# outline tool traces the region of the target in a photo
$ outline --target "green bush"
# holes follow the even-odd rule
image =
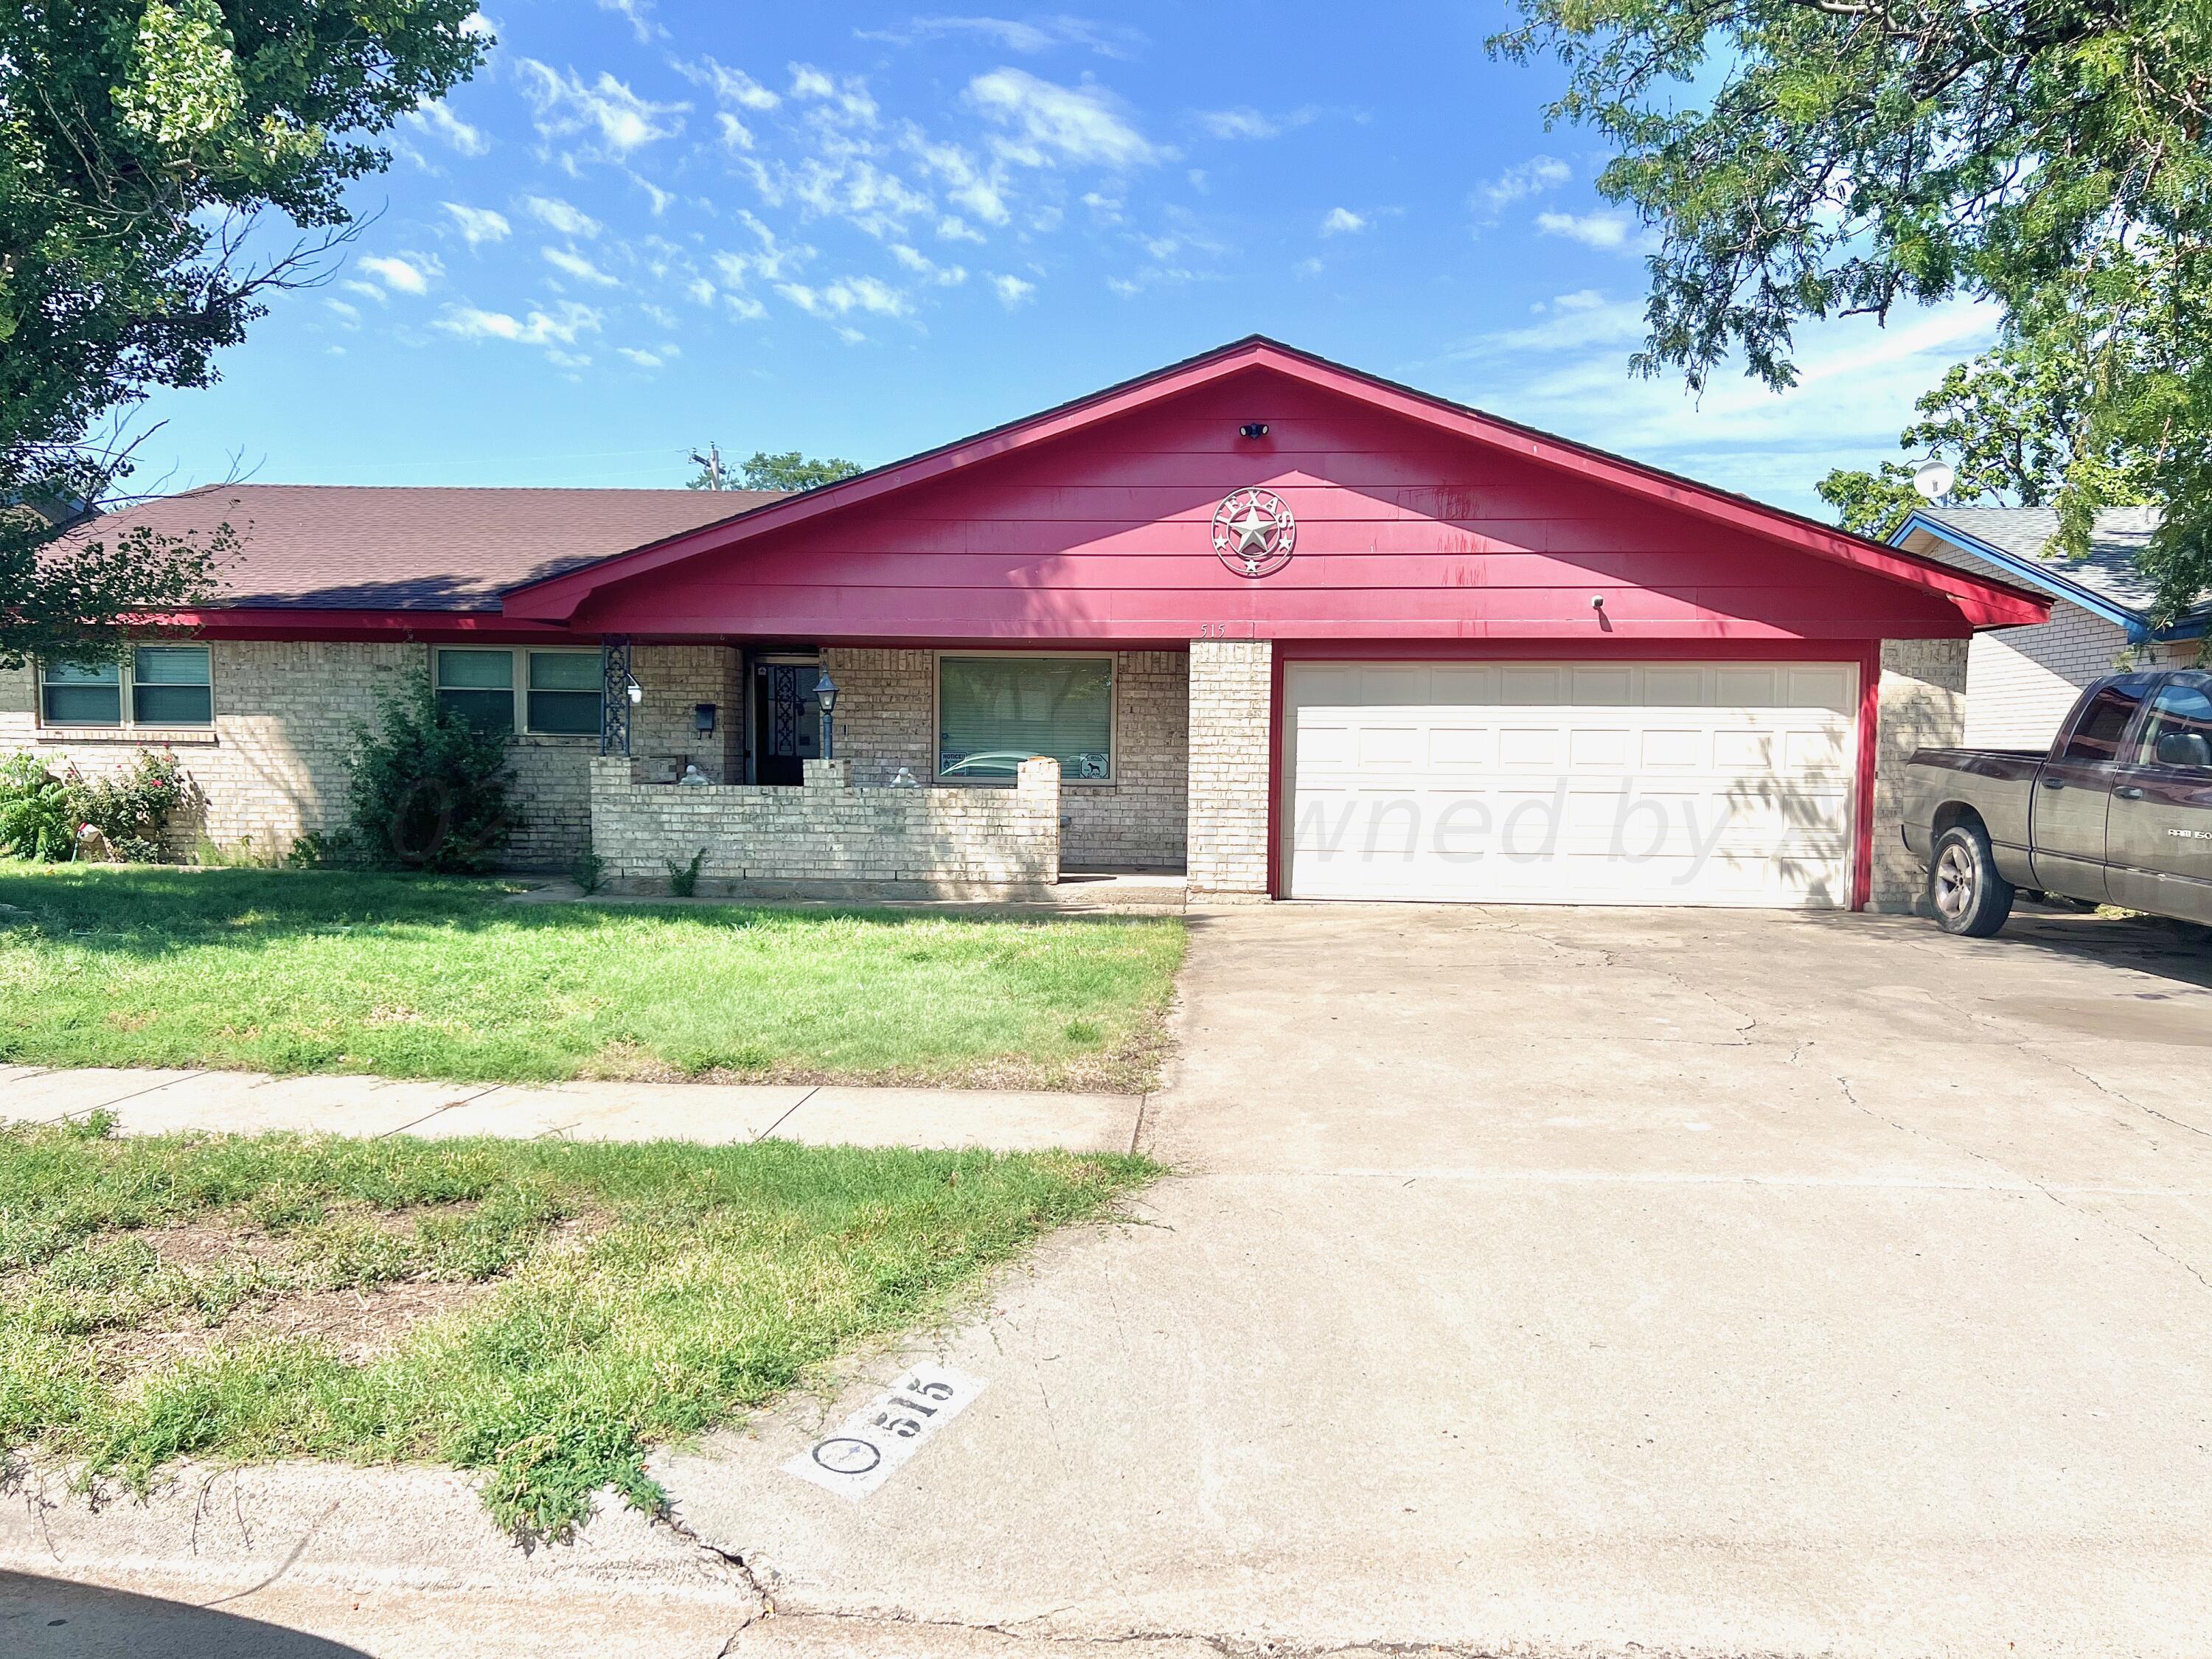
[[[78,821],[71,807],[67,783],[32,756],[18,755],[0,764],[0,849],[19,859],[52,861],[68,860],[74,855]]]
[[[686,865],[672,860],[664,860],[669,877],[672,896],[682,898],[690,898],[695,896],[702,866],[708,849],[702,847]]]
[[[377,726],[355,726],[349,794],[351,842],[368,861],[442,873],[474,873],[491,866],[523,821],[508,799],[507,734],[477,726],[436,696],[426,674],[403,692],[380,699]]]
[[[187,795],[188,785],[173,753],[141,752],[128,769],[88,780],[72,765],[58,775],[32,756],[17,756],[0,765],[0,848],[21,858],[64,862],[76,856],[84,829],[96,829],[118,856],[137,863],[159,860],[167,823]]]

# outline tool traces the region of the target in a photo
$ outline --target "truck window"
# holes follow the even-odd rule
[[[2212,694],[2195,684],[2170,684],[2158,693],[2138,747],[2136,763],[2212,771]]]
[[[2059,758],[2070,762],[2107,763],[2114,761],[2130,722],[2142,702],[2146,688],[2142,683],[2120,682],[2106,687],[2097,693],[2076,724]]]

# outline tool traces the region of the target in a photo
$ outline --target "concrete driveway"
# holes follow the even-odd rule
[[[1279,907],[1194,917],[1180,1079],[1147,1107],[1145,1146],[1182,1171],[1149,1193],[1136,1224],[1058,1237],[977,1321],[922,1350],[988,1382],[985,1393],[871,1498],[851,1503],[776,1467],[894,1371],[884,1355],[826,1413],[796,1413],[664,1463],[681,1519],[756,1575],[776,1607],[734,1650],[779,1651],[891,1620],[847,1651],[939,1653],[968,1630],[1059,1638],[1146,1636],[1288,1653],[1391,1644],[1533,1653],[2191,1655],[2212,1651],[2212,959],[2202,937],[2072,916],[2024,921],[1995,942],[1957,942],[1910,920],[1740,914]]]

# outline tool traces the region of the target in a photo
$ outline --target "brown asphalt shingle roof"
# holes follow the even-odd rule
[[[69,532],[71,538],[92,541],[143,525],[165,536],[198,531],[203,538],[228,523],[239,544],[224,563],[219,605],[352,610],[497,611],[501,592],[743,513],[781,497],[777,492],[624,489],[531,489],[246,484],[203,487],[88,520]]]

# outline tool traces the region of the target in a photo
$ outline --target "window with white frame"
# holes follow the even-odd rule
[[[1110,655],[1008,653],[940,656],[938,661],[938,777],[949,781],[1006,781],[1014,778],[1024,759],[1047,756],[1060,762],[1064,779],[1103,781],[1112,777],[1114,661]]]
[[[136,647],[128,660],[84,664],[46,663],[40,665],[40,720],[47,726],[124,727],[138,726],[167,727],[206,726],[213,724],[210,648],[204,644]]]
[[[522,649],[471,647],[436,648],[433,682],[439,699],[483,729],[555,736],[598,736],[601,728],[602,672],[599,652],[568,649]]]

